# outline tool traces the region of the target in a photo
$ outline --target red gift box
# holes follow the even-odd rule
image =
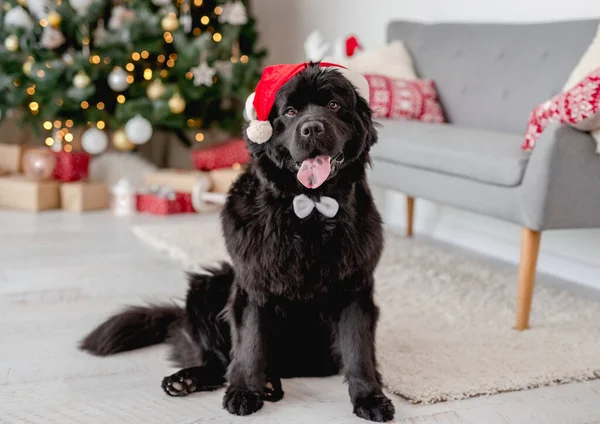
[[[223,168],[229,168],[236,164],[245,164],[249,162],[249,154],[247,149],[246,142],[242,139],[236,139],[223,144],[209,147],[205,149],[196,150],[192,152],[192,158],[195,168],[199,170],[206,171]]]
[[[61,182],[72,182],[82,180],[87,178],[89,173],[89,166],[91,157],[88,153],[82,152],[56,152],[56,165],[53,172],[53,178]]]
[[[148,194],[138,194],[136,201],[136,208],[138,212],[159,215],[166,215],[184,213],[195,212],[195,211],[192,205],[191,194],[187,193],[175,193],[174,198],[171,198],[152,193]]]

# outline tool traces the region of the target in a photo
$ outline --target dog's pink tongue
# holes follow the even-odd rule
[[[303,161],[297,174],[297,179],[306,187],[312,189],[317,188],[325,182],[329,176],[331,169],[331,157],[324,155],[319,155],[314,158],[310,158]]]

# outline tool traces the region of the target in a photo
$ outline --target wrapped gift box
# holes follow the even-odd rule
[[[202,149],[192,151],[192,158],[195,168],[199,170],[206,171],[224,168],[230,168],[236,164],[247,164],[249,161],[249,154],[247,149],[246,142],[242,139],[237,139],[225,143]]]
[[[91,157],[88,153],[82,152],[56,152],[56,164],[53,175],[53,178],[61,182],[72,182],[86,179],[88,176]]]
[[[103,183],[93,182],[73,182],[61,184],[60,191],[62,209],[72,212],[80,213],[84,211],[107,209],[109,206],[109,195],[107,186]]]
[[[39,181],[30,180],[23,176],[18,175],[0,178],[0,206],[4,207],[22,209],[32,211],[38,211],[59,208],[60,204],[59,187],[59,183],[53,180]]]
[[[0,144],[0,168],[3,172],[14,173],[21,171],[21,160],[23,149],[20,145],[6,144]]]
[[[165,195],[158,193],[143,193],[137,195],[137,211],[141,213],[147,213],[157,215],[169,215],[174,214],[195,212],[192,205],[191,194],[187,193],[173,193]]]
[[[145,184],[151,187],[153,186],[167,188],[182,193],[191,193],[197,183],[202,180],[206,180],[207,176],[205,173],[198,171],[194,171],[171,169],[163,169],[147,175],[144,179]]]

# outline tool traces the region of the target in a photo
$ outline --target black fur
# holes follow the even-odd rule
[[[135,309],[110,319],[89,335],[81,347],[96,354],[107,354],[160,342],[169,330],[168,342],[173,346],[171,357],[183,370],[163,380],[163,389],[170,395],[179,396],[228,384],[223,403],[224,408],[236,415],[247,415],[261,408],[264,400],[276,401],[283,397],[280,377],[323,376],[343,372],[349,385],[349,393],[356,415],[374,421],[390,421],[394,415],[394,407],[382,391],[381,378],[377,370],[374,340],[379,310],[373,301],[373,274],[383,247],[381,220],[366,182],[365,169],[369,162],[369,150],[377,138],[368,105],[339,73],[311,65],[279,90],[270,118],[275,132],[269,141],[260,145],[248,142],[253,159],[249,168],[234,184],[221,216],[226,244],[233,262],[199,275],[191,275],[185,312],[172,310],[168,321],[158,309]],[[296,179],[297,163],[319,154],[345,159],[335,163],[329,180],[317,189],[307,190]],[[341,207],[335,217],[327,218],[315,211],[305,219],[297,218],[292,209],[292,199],[301,192],[314,199],[324,196],[335,198]],[[308,122],[321,124],[324,131],[306,136],[299,129]],[[164,319],[155,319],[157,313]]]
[[[132,350],[164,342],[167,338],[170,327],[183,318],[184,314],[182,309],[174,305],[150,305],[146,307],[132,306],[115,315],[96,328],[80,342],[79,347],[95,355],[104,356],[120,352]]]

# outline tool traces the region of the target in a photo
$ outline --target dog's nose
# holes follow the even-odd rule
[[[320,134],[324,131],[324,127],[322,123],[317,121],[310,121],[303,124],[302,125],[300,129],[300,132],[303,137],[316,136]]]

